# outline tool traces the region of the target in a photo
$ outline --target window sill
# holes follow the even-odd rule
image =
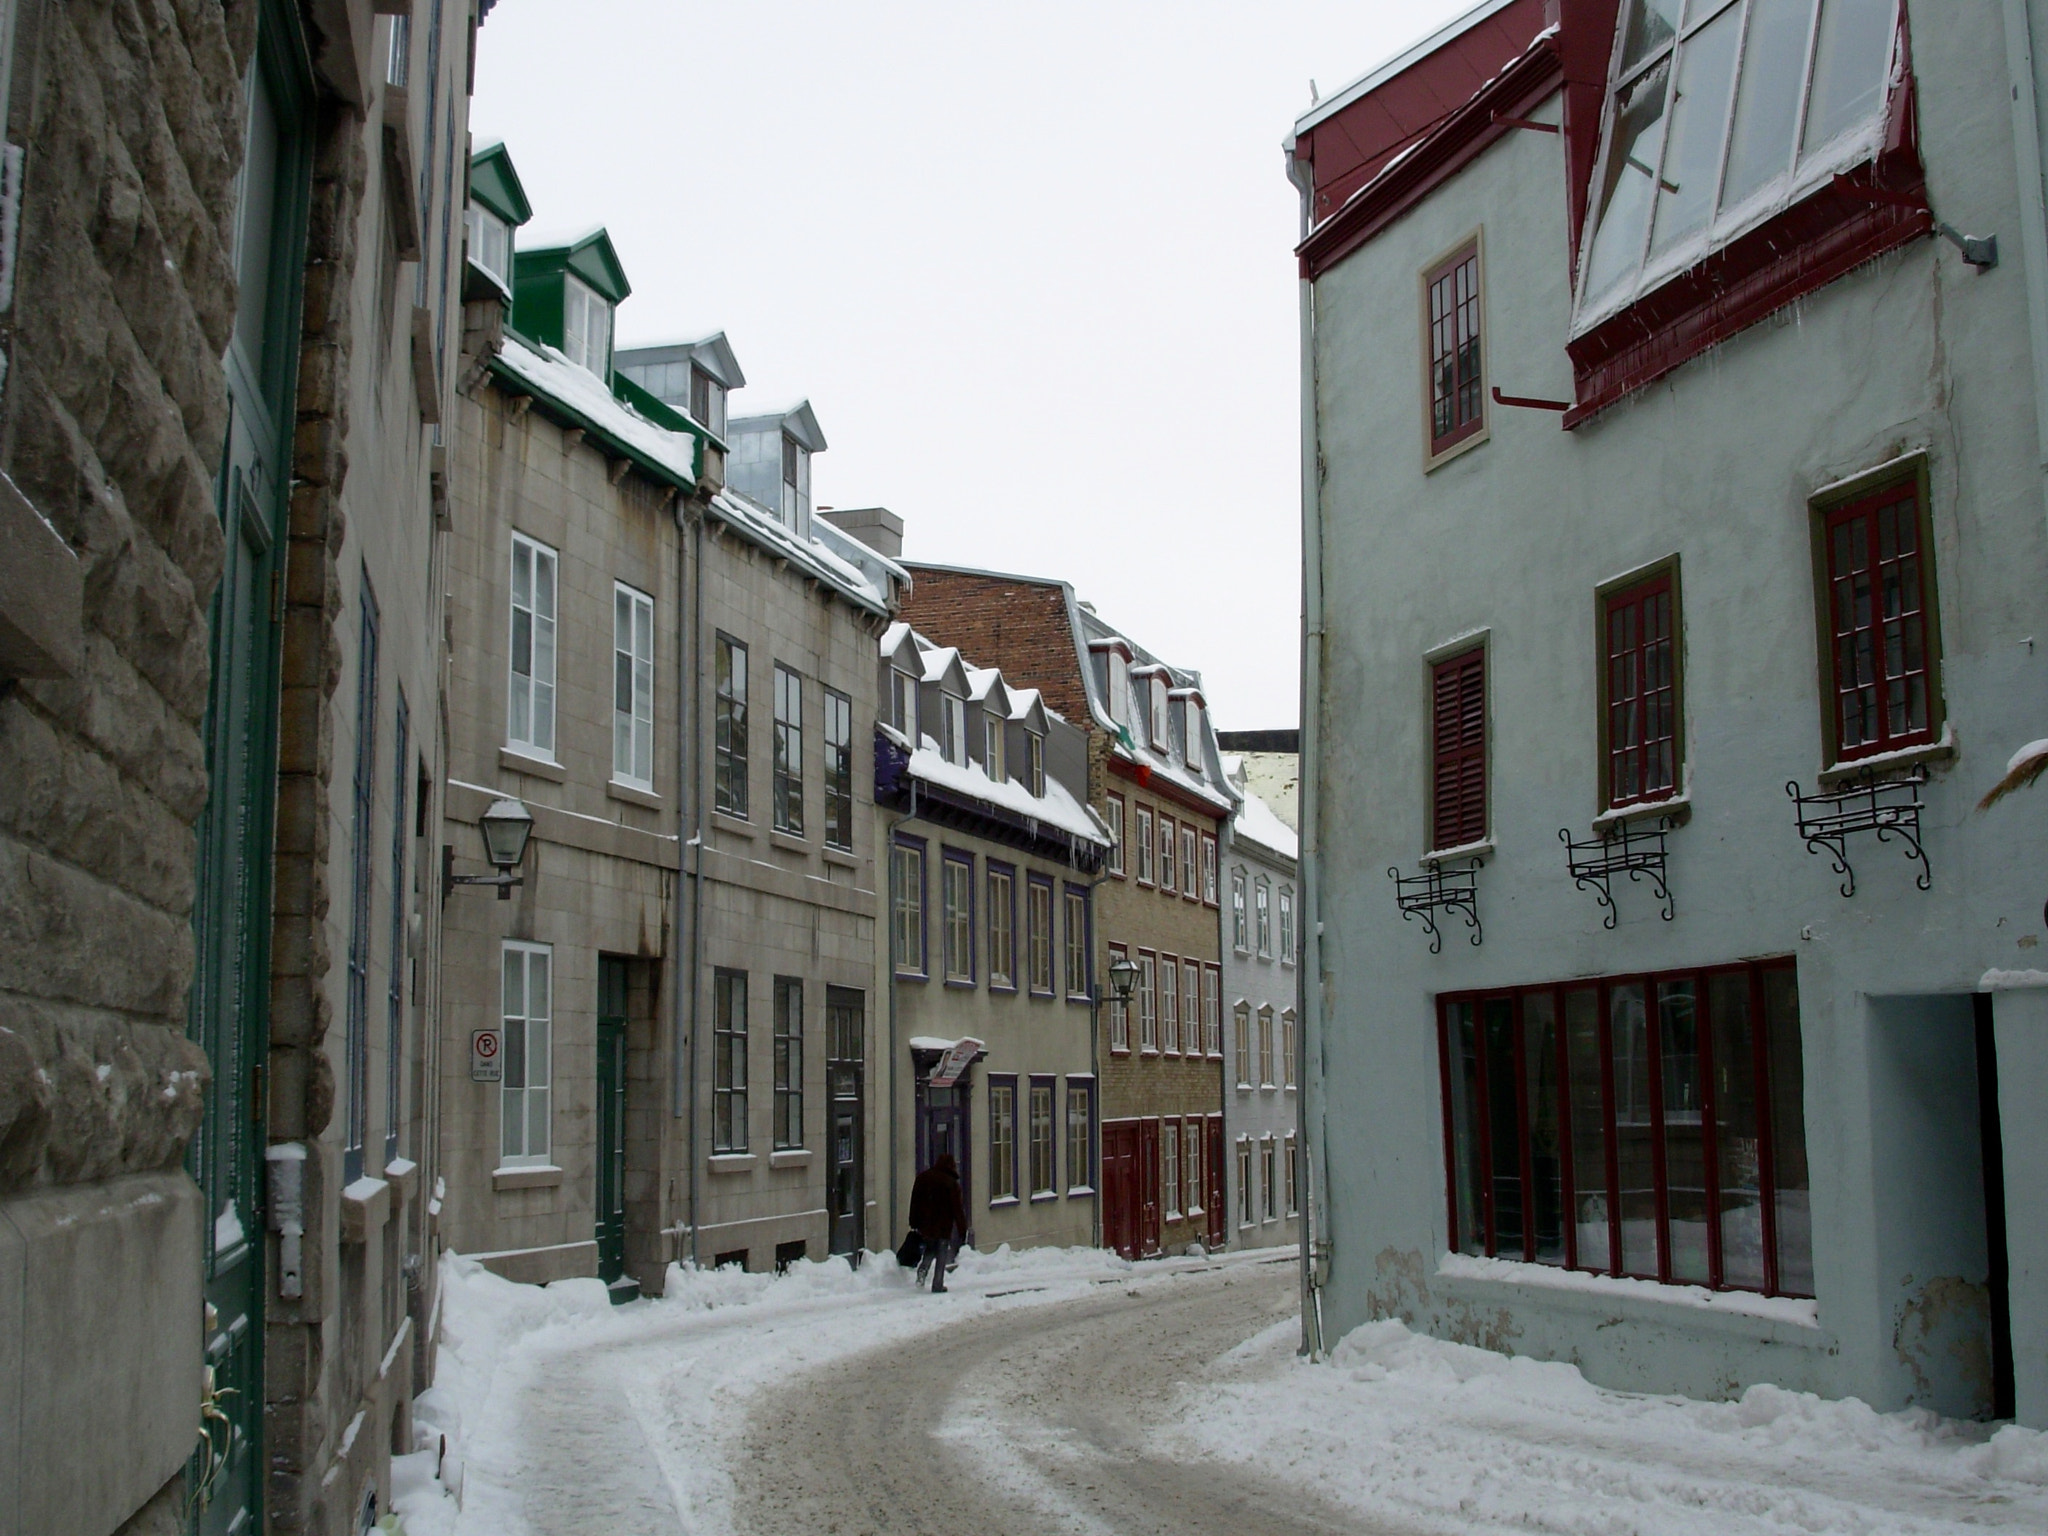
[[[1521,1261],[1442,1253],[1434,1277],[1455,1297],[1490,1306],[1540,1305],[1634,1321],[1655,1322],[1659,1327],[1686,1326],[1751,1338],[1761,1331],[1774,1342],[1814,1348],[1835,1348],[1836,1342],[1820,1325],[1816,1300],[1804,1298],[1770,1297],[1749,1291],[1710,1291],[1703,1287],[1569,1270]]]
[[[492,1175],[493,1191],[498,1191],[559,1186],[563,1181],[563,1170],[557,1166],[515,1166],[497,1168]]]
[[[1689,821],[1691,814],[1690,791],[1670,796],[1661,800],[1633,802],[1606,810],[1593,819],[1592,830],[1596,833],[1604,833],[1615,826],[1663,816],[1672,816],[1676,825]]]
[[[642,788],[611,779],[606,786],[606,793],[608,798],[645,808],[659,811],[665,807],[660,796]]]
[[[1034,1002],[1050,1002],[1055,1000],[1056,994],[1051,991],[1041,991],[1034,988],[1029,995]]]
[[[1034,1193],[1030,1198],[1031,1204],[1037,1204],[1059,1200],[1059,1195],[1057,1191],[1049,1190]]]
[[[388,1219],[391,1205],[391,1186],[386,1179],[365,1176],[348,1184],[341,1193],[341,1241],[345,1244],[361,1244],[366,1242],[370,1232],[380,1229]]]
[[[771,828],[769,836],[771,846],[786,851],[807,855],[811,852],[811,847],[801,835]]]
[[[1235,1085],[1237,1092],[1248,1094],[1253,1091],[1254,1085],[1247,1082],[1240,1082]]]
[[[712,816],[712,826],[714,830],[728,835],[752,839],[757,835],[757,829],[746,819],[726,812],[714,810]]]
[[[918,971],[898,969],[894,974],[897,980],[924,983],[928,983],[931,978],[928,973]]]
[[[1016,995],[1020,989],[1013,983],[1007,982],[1000,982],[992,978],[988,985],[988,989],[992,994],[1007,995]]]
[[[561,764],[525,753],[508,746],[501,746],[498,756],[499,766],[503,769],[543,779],[558,784],[566,782],[567,772]]]
[[[974,990],[978,984],[971,978],[959,978],[949,977],[944,981],[944,986],[950,989],[961,990]]]
[[[856,870],[861,862],[854,852],[827,844],[822,849],[822,858],[826,864]]]
[[[1092,1006],[1094,1000],[1086,995],[1069,993],[1066,997],[1066,1002],[1071,1005]]]
[[[813,1150],[806,1148],[788,1148],[775,1151],[770,1155],[770,1168],[783,1168],[802,1167],[810,1164],[814,1156]]]
[[[749,1153],[729,1153],[725,1154],[713,1154],[708,1160],[708,1171],[714,1175],[726,1175],[743,1173],[752,1170],[758,1163],[757,1155]]]
[[[1066,1193],[1068,1198],[1092,1198],[1096,1194],[1095,1187],[1084,1185],[1070,1187]]]
[[[1161,1053],[1155,1048],[1144,1048],[1140,1047],[1139,1054],[1144,1057],[1157,1058]]]
[[[1496,853],[1496,845],[1492,838],[1442,849],[1433,849],[1419,856],[1418,863],[1424,865],[1448,860],[1474,858],[1482,861]]]
[[[1019,1206],[1021,1203],[1017,1196],[1012,1195],[993,1198],[988,1202],[990,1210]]]
[[[1945,723],[1940,739],[1866,757],[1840,761],[1820,771],[1818,779],[1821,788],[1833,788],[1853,780],[1867,772],[1882,774],[1891,771],[1953,761],[1957,754],[1952,727]]]

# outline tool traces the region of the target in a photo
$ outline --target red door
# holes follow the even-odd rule
[[[1154,1119],[1139,1121],[1139,1184],[1141,1253],[1157,1254],[1161,1247],[1160,1166],[1160,1122]]]
[[[1103,1201],[1103,1242],[1126,1258],[1139,1257],[1139,1210],[1138,1123],[1127,1121],[1105,1123],[1101,1129],[1101,1197]]]
[[[1208,1246],[1213,1251],[1221,1251],[1227,1243],[1225,1176],[1225,1151],[1223,1137],[1223,1118],[1220,1114],[1208,1117],[1206,1142],[1207,1150],[1207,1191],[1205,1203],[1208,1216]]]

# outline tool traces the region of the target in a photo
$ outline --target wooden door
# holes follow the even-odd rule
[[[211,682],[204,730],[210,793],[196,835],[195,964],[187,1025],[213,1066],[202,1121],[189,1150],[189,1167],[207,1202],[204,1235],[205,1436],[188,1469],[189,1528],[203,1535],[254,1530],[262,1524],[262,1342],[265,1289],[263,1164],[268,1135],[262,1084],[268,1049],[267,1009],[281,619],[278,609],[310,168],[310,83],[293,63],[304,49],[291,8],[268,3],[260,9],[257,56],[244,80],[245,146],[232,249],[239,285],[238,310],[223,363],[228,395],[227,431],[214,494],[224,533],[222,573],[210,613]]]
[[[1103,1243],[1129,1260],[1139,1257],[1138,1162],[1137,1123],[1128,1121],[1107,1123],[1101,1127],[1101,1197],[1103,1201]]]
[[[1140,1253],[1147,1255],[1158,1253],[1161,1248],[1162,1226],[1160,1176],[1160,1122],[1154,1118],[1138,1122],[1139,1164]]]
[[[609,1285],[624,1278],[626,1119],[626,1050],[629,962],[616,956],[599,956],[595,1080],[597,1143],[594,1208],[599,1277]]]
[[[864,1247],[864,994],[857,990],[829,987],[826,1002],[828,1107],[827,1203],[830,1253],[857,1256]]]
[[[1213,1115],[1207,1119],[1207,1191],[1205,1201],[1208,1220],[1207,1245],[1211,1251],[1222,1251],[1227,1243],[1227,1220],[1223,1116]]]

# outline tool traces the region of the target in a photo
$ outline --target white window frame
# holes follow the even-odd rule
[[[983,772],[993,782],[999,784],[1006,782],[1008,778],[1006,759],[1006,738],[1007,722],[991,710],[983,708]]]
[[[1204,754],[1202,750],[1204,707],[1199,700],[1189,696],[1184,702],[1184,730],[1183,757],[1185,764],[1199,775],[1204,767]]]
[[[1129,1004],[1113,995],[1109,998],[1110,1022],[1110,1046],[1113,1053],[1126,1053],[1131,1049]],[[1128,958],[1129,952],[1127,946],[1111,944],[1108,948],[1112,963],[1118,958]]]
[[[942,745],[944,759],[956,766],[965,767],[968,763],[968,748],[966,726],[966,701],[952,694],[941,692],[943,736]]]
[[[1065,995],[1069,1001],[1088,1001],[1093,997],[1088,963],[1089,949],[1089,918],[1088,895],[1085,890],[1069,887],[1061,893],[1061,906],[1064,916]]]
[[[1292,966],[1296,960],[1294,892],[1292,887],[1283,885],[1278,890],[1277,896],[1279,921],[1280,949],[1279,959],[1283,965]]]
[[[1106,797],[1106,819],[1111,840],[1109,852],[1108,870],[1112,875],[1121,878],[1126,874],[1125,849],[1126,802],[1122,796],[1111,794]]]
[[[1256,1086],[1252,1080],[1252,1016],[1249,1001],[1240,998],[1233,1006],[1234,1048],[1236,1086],[1240,1091],[1249,1092]]]
[[[1201,1117],[1189,1116],[1182,1121],[1184,1179],[1183,1209],[1187,1217],[1192,1218],[1205,1214],[1204,1180],[1205,1122]]]
[[[1259,1145],[1262,1206],[1262,1223],[1278,1220],[1276,1178],[1277,1143],[1270,1133],[1261,1137]]]
[[[1069,1197],[1093,1195],[1094,1079],[1069,1076],[1065,1082],[1065,1107],[1066,1165]]]
[[[654,601],[649,595],[622,582],[614,582],[613,708],[614,763],[612,775],[613,781],[649,794],[653,793],[654,717]]]
[[[1282,1085],[1287,1091],[1295,1091],[1297,1087],[1297,1075],[1296,1060],[1298,1049],[1297,1015],[1293,1008],[1283,1009],[1279,1016],[1280,1030],[1281,1077]]]
[[[1170,752],[1170,735],[1167,678],[1161,673],[1155,672],[1146,678],[1147,698],[1147,726],[1151,746],[1162,755]]]
[[[1178,889],[1177,834],[1175,821],[1161,812],[1157,818],[1156,826],[1158,887],[1163,893],[1174,894]]]
[[[1219,849],[1217,837],[1211,833],[1203,833],[1201,840],[1202,882],[1202,900],[1210,906],[1218,905]]]
[[[1182,1034],[1183,1054],[1193,1058],[1204,1055],[1202,1035],[1202,1017],[1200,1009],[1202,968],[1198,960],[1183,957],[1181,961]]]
[[[1154,818],[1152,808],[1140,805],[1136,811],[1137,841],[1137,865],[1135,876],[1139,884],[1150,885],[1154,883]]]
[[[1885,64],[1871,111],[1822,143],[1806,146],[1819,38],[1814,16],[1828,17],[1818,0],[1809,0],[1797,104],[1792,116],[1783,169],[1762,181],[1735,204],[1722,206],[1736,110],[1740,100],[1749,25],[1758,0],[1698,0],[1676,34],[1644,50],[1638,59],[1625,65],[1630,6],[1621,7],[1607,76],[1598,161],[1580,249],[1579,284],[1571,335],[1581,335],[1711,253],[1793,205],[1840,173],[1873,158],[1882,147],[1899,31],[1896,0],[1885,24]],[[1685,55],[1705,31],[1731,13],[1737,46],[1714,147],[1713,199],[1701,224],[1659,252],[1651,251],[1660,199],[1679,190],[1667,177],[1673,110],[1672,85],[1685,70]],[[1636,257],[1608,286],[1595,290],[1594,256],[1606,210],[1599,205],[1613,152],[1618,102],[1625,90],[1653,78],[1664,68],[1664,106],[1656,132],[1657,167],[1653,173],[1632,153],[1626,167],[1650,183]]]
[[[1058,1191],[1058,1145],[1054,1114],[1056,1081],[1049,1077],[1037,1077],[1026,1080],[1028,1146],[1029,1162],[1028,1171],[1029,1197],[1034,1200],[1057,1197]]]
[[[1204,964],[1201,969],[1205,1055],[1220,1062],[1222,1058],[1221,1007],[1221,969],[1219,965]]]
[[[1271,892],[1270,882],[1262,875],[1254,881],[1254,907],[1256,950],[1260,958],[1271,959],[1273,954],[1272,935]]]
[[[1257,1043],[1259,1086],[1267,1091],[1278,1087],[1275,1074],[1275,1016],[1271,1004],[1262,1004],[1257,1011]]]
[[[1163,1220],[1176,1220],[1182,1218],[1181,1199],[1180,1158],[1181,1140],[1178,1118],[1166,1118],[1161,1121],[1160,1145],[1161,1149],[1161,1200]]]
[[[919,680],[914,674],[900,669],[892,669],[893,692],[892,707],[892,723],[914,750],[920,745],[919,728]]]
[[[989,986],[994,990],[1017,991],[1015,959],[1015,873],[1010,867],[997,865],[993,860],[987,860],[985,875],[988,910],[985,923],[988,937],[987,969]]]
[[[515,531],[512,536],[511,571],[509,580],[507,745],[518,753],[550,762],[555,762],[558,640],[559,556],[554,549]],[[526,617],[525,672],[521,672],[520,616]],[[526,568],[525,599],[520,598],[522,554]],[[544,594],[540,577],[546,571]],[[523,713],[526,730],[519,728]]]
[[[508,295],[512,289],[513,228],[509,223],[473,200],[465,209],[466,254],[468,262],[491,277]]]
[[[1237,954],[1248,954],[1250,950],[1250,928],[1249,923],[1247,877],[1243,870],[1235,870],[1231,876],[1232,892],[1233,948]]]
[[[1159,1050],[1157,1000],[1158,957],[1154,952],[1139,950],[1137,957],[1139,976],[1137,989],[1139,1006],[1139,1044],[1140,1054],[1155,1055]]]
[[[1236,1159],[1238,1178],[1238,1212],[1240,1229],[1249,1229],[1256,1225],[1253,1197],[1253,1162],[1251,1137],[1241,1134],[1236,1140]]]
[[[1190,823],[1182,822],[1179,829],[1180,844],[1181,892],[1187,900],[1200,900],[1197,872],[1200,843],[1198,830]]]
[[[1158,972],[1160,1048],[1165,1055],[1177,1055],[1181,1053],[1179,994],[1180,967],[1177,958],[1171,955],[1160,955]]]
[[[607,377],[610,363],[613,315],[610,302],[572,273],[565,272],[563,304],[563,354],[572,362],[601,378]]]
[[[1026,786],[1034,797],[1043,798],[1046,792],[1044,753],[1045,739],[1041,734],[1026,729],[1024,736],[1026,751]]]
[[[550,1167],[552,1144],[552,945],[505,939],[501,944],[500,1006],[502,1075],[499,1092],[500,1124],[500,1168]],[[511,983],[516,969],[520,994],[514,998]],[[519,1118],[519,1137],[512,1137],[512,1116]],[[540,993],[540,1011],[534,1009],[535,993]]]

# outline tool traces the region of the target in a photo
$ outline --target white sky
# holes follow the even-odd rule
[[[543,229],[606,224],[635,289],[617,317],[621,345],[727,332],[749,380],[734,413],[810,398],[832,447],[814,461],[814,500],[824,506],[886,505],[905,519],[909,557],[1068,578],[1115,625],[1176,665],[1200,668],[1222,729],[1291,726],[1298,715],[1298,522],[1297,203],[1279,149],[1315,78],[1326,96],[1467,6],[1470,0],[1072,0],[827,3],[823,0],[501,0],[480,33],[472,127],[476,142],[505,138]]]

